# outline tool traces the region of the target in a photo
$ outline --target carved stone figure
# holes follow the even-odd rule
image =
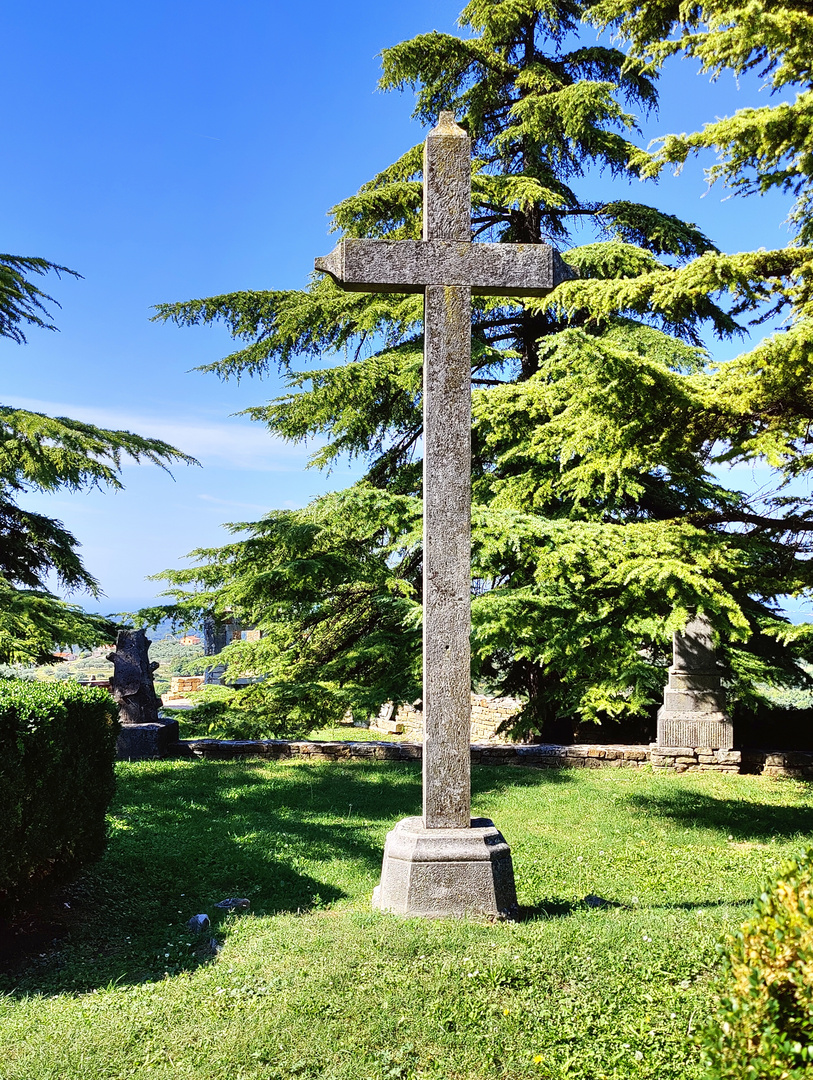
[[[119,707],[119,717],[122,724],[159,724],[158,712],[161,704],[155,692],[153,674],[159,666],[158,661],[150,662],[148,652],[151,643],[143,629],[135,630],[120,630],[117,635],[116,650],[108,655],[107,659],[113,663],[114,671],[111,681],[112,695]]]

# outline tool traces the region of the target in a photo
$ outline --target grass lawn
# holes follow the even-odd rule
[[[371,912],[368,901],[378,876],[385,833],[399,817],[420,813],[420,768],[396,763],[228,763],[177,761],[121,765],[107,854],[70,892],[72,930],[64,946],[0,981],[0,1076],[5,1080],[153,1077],[231,1080],[373,1080],[521,1078],[649,1078],[690,1080],[701,1075],[692,1036],[713,1011],[718,940],[749,914],[752,901],[777,865],[809,842],[813,833],[813,787],[802,782],[707,774],[654,776],[649,770],[545,771],[475,768],[474,808],[497,821],[513,850],[523,920],[515,924],[406,920]],[[190,916],[207,911],[222,949],[215,957],[185,929]],[[249,914],[216,917],[215,903],[231,895],[251,898]],[[582,901],[596,893],[615,905],[594,910]]]

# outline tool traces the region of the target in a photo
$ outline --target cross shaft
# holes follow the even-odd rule
[[[484,244],[471,242],[471,142],[465,131],[454,122],[453,113],[441,113],[438,126],[429,133],[424,148],[423,240],[419,241],[344,239],[329,256],[316,260],[315,269],[329,273],[341,288],[353,291],[424,292],[424,351],[423,384],[424,436],[423,489],[423,703],[424,725],[423,780],[423,824],[426,829],[470,828],[470,716],[471,316],[471,294],[522,296],[543,295],[568,274],[557,254],[547,245]]]

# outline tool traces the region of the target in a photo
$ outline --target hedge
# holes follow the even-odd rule
[[[39,895],[56,882],[64,879],[103,852],[106,832],[105,815],[114,791],[115,746],[119,728],[116,706],[106,691],[67,682],[52,684],[0,678],[0,911],[7,914],[20,902]]]
[[[798,1080],[813,1077],[813,850],[808,850],[795,861],[784,864],[773,883],[759,899],[755,915],[728,939],[723,950],[725,991],[713,1022],[701,1037],[708,1080]]]

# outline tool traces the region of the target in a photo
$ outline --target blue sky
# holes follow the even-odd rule
[[[152,304],[244,289],[297,288],[306,284],[315,257],[331,249],[326,210],[424,136],[411,119],[411,96],[376,92],[380,49],[430,29],[453,31],[461,4],[444,0],[289,4],[273,0],[233,0],[228,6],[208,0],[145,0],[131,5],[31,0],[0,12],[5,161],[0,177],[1,251],[40,256],[77,269],[83,281],[49,279],[44,287],[61,302],[57,334],[32,329],[26,347],[0,338],[4,402],[165,438],[200,459],[203,468],[174,468],[174,480],[153,466],[125,466],[125,491],[27,496],[25,505],[60,518],[81,539],[83,557],[107,594],[102,611],[148,602],[161,587],[144,579],[165,567],[181,565],[188,550],[225,541],[222,522],[255,519],[268,509],[299,506],[329,487],[345,487],[361,469],[343,465],[329,476],[305,468],[309,451],[270,438],[263,428],[231,414],[278,394],[278,379],[227,384],[190,369],[226,354],[233,344],[220,328],[182,329],[150,322]],[[691,164],[679,178],[665,177],[658,186],[613,187],[696,222],[726,251],[785,244],[785,201],[728,199],[717,188],[707,194],[700,164]],[[675,62],[662,79],[660,115],[645,122],[644,137],[699,128],[704,122],[768,99],[757,81],[725,77],[713,85],[688,62]],[[608,179],[597,175],[588,182],[597,197],[608,191]],[[722,359],[737,350],[727,344],[714,352]]]

